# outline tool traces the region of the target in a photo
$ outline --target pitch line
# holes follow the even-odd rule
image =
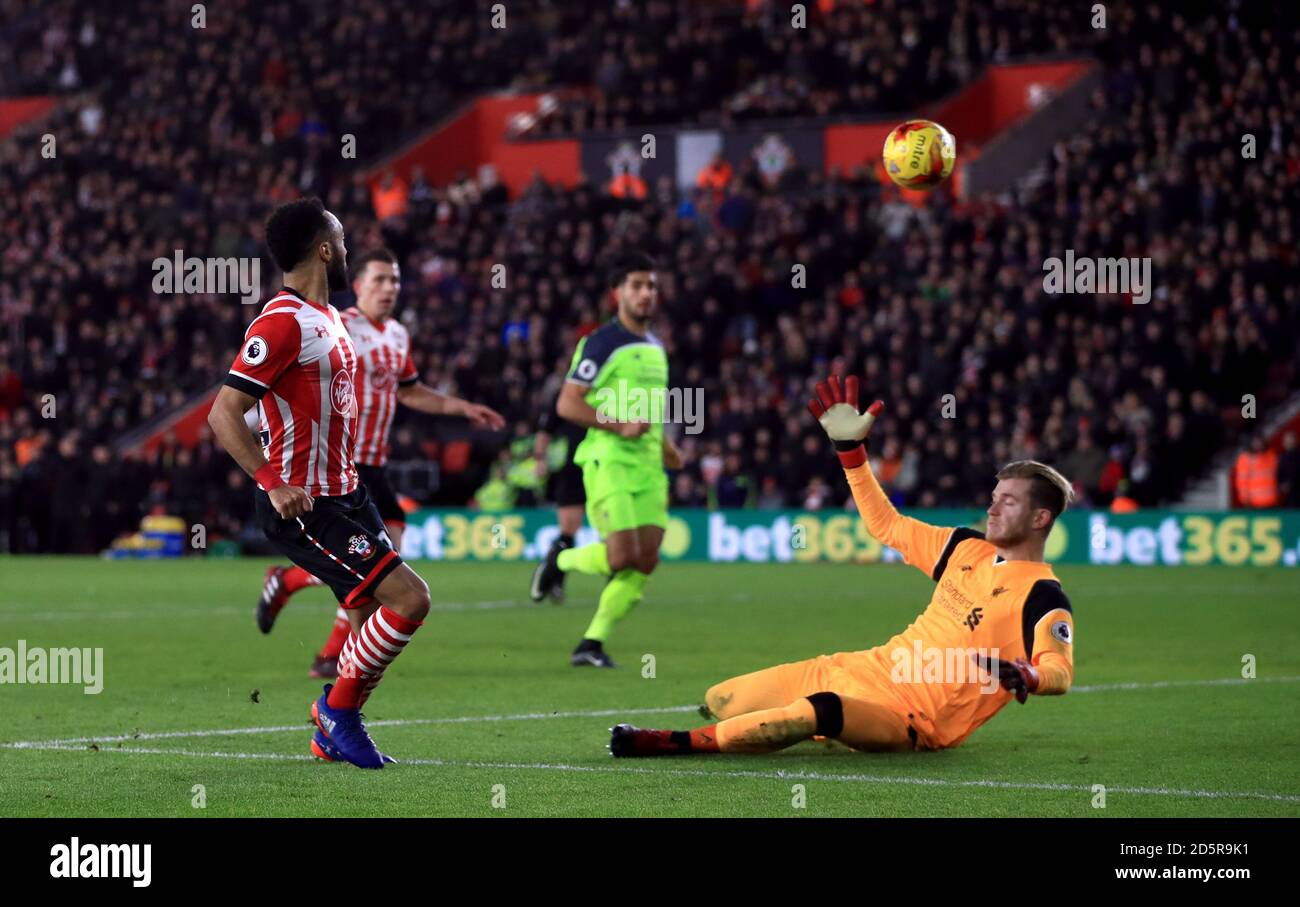
[[[184,607],[179,609],[163,606],[153,610],[111,611],[98,610],[35,612],[18,609],[0,609],[0,620],[26,621],[113,620],[220,618],[251,615],[253,609],[229,607],[200,608]],[[555,605],[513,598],[498,600],[454,601],[434,602],[430,607],[430,612],[464,612],[521,609],[551,610]],[[681,604],[743,602],[750,599],[749,593],[735,593],[728,596],[707,596],[701,595],[679,596],[665,596],[655,600],[662,604]],[[305,606],[320,609],[325,603],[315,601]],[[332,609],[337,603],[328,603]]]
[[[668,707],[537,712],[502,715],[462,716],[416,719],[388,719],[366,722],[369,728],[580,718],[613,717],[694,712],[698,709],[697,704]],[[37,741],[0,742],[0,749],[50,749],[93,743],[110,743],[219,736],[252,735],[303,731],[311,726],[305,719],[301,724],[121,734],[112,736],[88,736]],[[1222,679],[1117,683],[1073,687],[1071,694],[1194,686],[1234,686],[1252,683],[1287,683],[1300,681],[1300,675],[1251,679],[1230,678]]]
[[[467,716],[415,719],[394,719],[366,721],[367,728],[555,719],[601,717],[612,717],[697,711],[698,705],[649,708],[538,712],[507,715]],[[23,741],[0,743],[0,749],[55,749],[68,745],[190,738],[212,736],[267,734],[285,732],[303,732],[311,729],[311,724],[305,719],[300,724],[213,730],[193,730],[69,738],[40,741]]]
[[[627,774],[661,776],[792,781],[814,781],[955,788],[977,788],[1001,790],[1095,793],[1091,785],[1044,782],[1017,782],[986,779],[962,780],[853,773],[843,774],[812,771],[752,770],[716,771],[664,768],[658,769],[625,765],[593,766],[553,763],[486,762],[414,758],[399,760],[399,765],[428,767],[563,772],[597,774]],[[1156,787],[1120,787],[1106,786],[1107,793],[1141,796],[1161,796],[1200,799],[1244,799],[1291,803],[1300,803],[1300,795],[1252,791],[1221,791]],[[101,752],[135,755],[158,755],[260,761],[317,762],[314,757],[303,754],[257,753],[181,750],[161,748],[119,747],[106,749]],[[46,745],[42,749],[83,752],[85,747],[69,745]]]

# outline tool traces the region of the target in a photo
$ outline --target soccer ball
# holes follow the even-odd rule
[[[886,172],[893,182],[905,188],[924,191],[940,184],[953,172],[956,158],[955,139],[943,126],[931,121],[919,119],[908,121],[896,127],[886,138],[882,155]]]

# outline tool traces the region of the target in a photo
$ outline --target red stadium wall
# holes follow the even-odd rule
[[[18,98],[0,99],[0,140],[4,139],[15,129],[27,122],[45,116],[57,103],[57,98],[49,97],[28,97]]]
[[[451,118],[393,157],[372,168],[366,176],[373,186],[389,168],[408,181],[413,167],[421,167],[428,182],[435,186],[450,183],[461,170],[474,177],[480,164],[489,163],[496,167],[499,180],[507,187],[512,196],[516,195],[539,173],[545,180],[570,187],[576,184],[580,169],[580,142],[565,140],[512,143],[507,141],[507,127],[512,115],[536,111],[540,95],[494,95],[480,98],[467,105]]]
[[[1093,65],[1085,60],[1064,63],[1003,65],[991,68],[977,80],[947,100],[922,111],[917,115],[942,123],[957,139],[958,165],[952,180],[952,188],[960,197],[963,164],[977,158],[981,146],[1034,111],[1034,94],[1040,91],[1056,93],[1082,76]],[[886,136],[896,123],[892,120],[888,122],[827,126],[824,137],[825,169],[839,168],[844,173],[864,164],[873,169],[882,182],[888,182],[879,158]],[[925,193],[901,191],[910,201],[924,199]]]
[[[207,417],[220,385],[218,385],[171,413],[159,424],[141,434],[124,441],[121,446],[122,451],[151,453],[161,445],[173,444],[192,449],[208,429]]]

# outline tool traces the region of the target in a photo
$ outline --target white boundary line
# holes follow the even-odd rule
[[[32,741],[0,742],[0,749],[57,749],[76,744],[110,743],[219,736],[254,735],[303,731],[311,726],[305,721],[301,724],[219,729],[209,729],[89,736]],[[611,717],[694,712],[700,706],[686,705],[668,707],[520,713],[507,715],[465,716],[413,719],[390,719],[367,722],[368,728],[579,718]],[[1203,686],[1237,686],[1255,683],[1291,683],[1300,681],[1300,675],[1249,679],[1233,678],[1202,680],[1135,682],[1079,686],[1072,688],[1071,694]]]
[[[308,732],[312,727],[305,718],[300,724],[215,730],[193,730],[55,739],[43,741],[19,741],[0,744],[0,749],[56,749],[74,745],[97,744],[168,739],[180,739],[211,736],[253,735],[286,732]],[[395,719],[366,721],[367,728],[492,722],[573,718],[606,717],[697,711],[698,706],[677,706],[673,707],[579,711],[526,713],[510,715],[469,716],[416,719]]]
[[[398,765],[453,768],[541,771],[602,774],[625,774],[709,778],[735,778],[789,781],[817,781],[957,788],[1094,793],[1092,785],[1043,782],[1013,782],[983,779],[967,780],[860,774],[840,774],[806,771],[758,770],[712,771],[665,768],[659,769],[626,765],[590,766],[554,763],[483,762],[431,759],[400,759]],[[1107,793],[1146,796],[1164,796],[1201,799],[1246,799],[1300,804],[1300,795],[1247,791],[1219,791],[1154,787],[1122,787],[1106,786]],[[224,759],[314,762],[314,757],[302,754],[256,753],[180,750],[157,748],[120,747],[106,749],[101,752],[137,755],[158,755]],[[83,752],[85,747],[69,745],[46,745],[42,749]]]
[[[416,758],[401,761],[402,765],[483,769],[736,778],[785,781],[794,780],[964,788],[1092,793],[1090,785],[1043,782],[1016,782],[985,779],[961,780],[853,773],[843,774],[806,771],[760,770],[713,771],[614,765],[605,767],[550,763],[482,762]],[[308,730],[306,724],[212,730],[178,731],[1,743],[0,749],[46,750],[84,753],[88,745],[169,739],[299,732]],[[665,714],[692,712],[697,706],[653,708],[539,712],[504,715],[382,720],[370,723],[370,727],[382,727]],[[1108,792],[1144,796],[1164,796],[1199,799],[1243,799],[1300,804],[1300,795],[1252,791],[1221,791],[1156,787],[1107,787]],[[107,753],[269,761],[312,762],[314,757],[303,754],[203,751],[119,745],[98,750]],[[1250,680],[1236,678],[1106,684],[1076,687],[1072,692],[1085,693],[1195,686],[1235,686],[1257,682],[1297,682],[1300,675]]]

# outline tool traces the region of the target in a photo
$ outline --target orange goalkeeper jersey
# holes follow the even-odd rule
[[[935,527],[897,513],[881,489],[868,464],[845,470],[860,513],[874,536],[931,577],[937,584],[928,607],[911,625],[884,644],[841,660],[841,665],[864,687],[890,689],[908,708],[922,745],[933,749],[957,745],[1014,698],[974,666],[977,653],[1008,660],[1025,656],[1039,669],[1038,694],[1065,694],[1072,681],[1073,617],[1070,603],[1048,563],[1002,559],[980,532],[967,528]]]

